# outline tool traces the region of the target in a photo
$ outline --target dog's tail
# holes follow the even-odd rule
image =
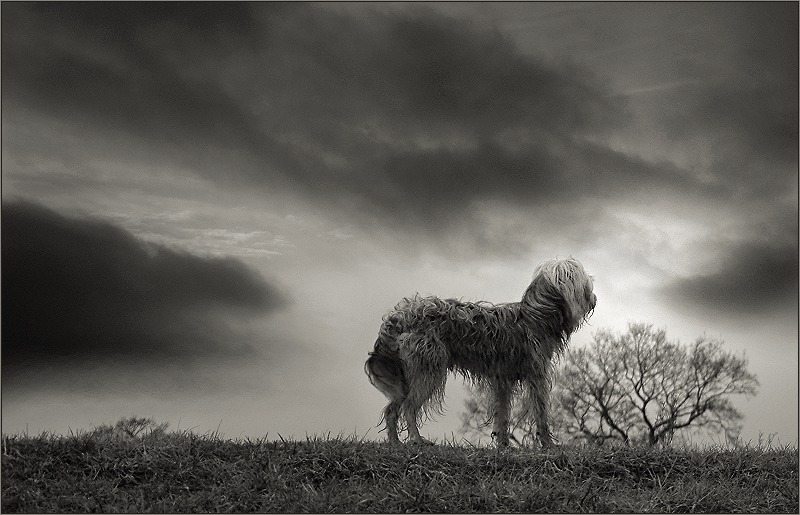
[[[395,331],[387,331],[384,325],[381,330],[381,334],[376,341],[373,352],[369,352],[369,357],[365,364],[365,371],[372,385],[384,394],[391,402],[402,402],[408,395],[409,389],[406,377],[404,361],[399,357],[399,348],[396,335],[391,334]]]

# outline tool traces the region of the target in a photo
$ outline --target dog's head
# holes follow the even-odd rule
[[[562,260],[551,260],[543,262],[536,267],[531,287],[535,289],[535,285],[544,284],[546,288],[556,290],[565,301],[568,314],[568,333],[575,331],[590,317],[596,305],[597,299],[593,291],[593,279],[585,270],[581,263],[572,258]]]

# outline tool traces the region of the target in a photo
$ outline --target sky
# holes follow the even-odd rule
[[[795,444],[798,432],[798,3],[206,3],[195,4],[67,3],[2,3],[2,430],[4,434],[82,431],[132,415],[151,417],[172,427],[248,438],[337,434],[384,438],[376,426],[385,398],[369,384],[362,367],[377,335],[382,315],[412,293],[498,302],[519,301],[536,265],[546,259],[576,257],[594,277],[598,303],[590,322],[573,336],[571,346],[585,346],[600,328],[622,333],[632,321],[652,324],[687,346],[701,336],[724,340],[726,349],[746,356],[761,385],[757,396],[734,401],[745,416],[742,439],[756,442],[760,435]],[[458,439],[465,392],[455,376],[448,382],[446,415],[422,427],[423,436]]]

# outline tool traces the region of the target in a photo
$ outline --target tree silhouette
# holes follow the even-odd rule
[[[733,405],[730,398],[734,395],[756,395],[758,384],[756,377],[748,371],[746,359],[725,350],[721,341],[701,337],[688,347],[668,340],[664,329],[655,330],[647,324],[630,324],[626,333],[618,335],[606,330],[597,331],[589,347],[567,350],[562,367],[558,371],[551,400],[552,425],[558,438],[569,441],[581,440],[600,445],[611,439],[628,444],[647,444],[670,443],[677,432],[700,428],[712,433],[724,433],[728,439],[735,439],[741,428],[742,415]],[[482,392],[474,392],[466,402],[466,410],[462,415],[462,432],[485,435],[488,431],[481,422],[486,419],[486,395]],[[531,423],[515,410],[513,419],[515,440],[522,445],[531,441],[535,432]]]

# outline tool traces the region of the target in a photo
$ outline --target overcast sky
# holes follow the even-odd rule
[[[736,403],[745,414],[745,440],[775,433],[784,443],[798,440],[798,7],[796,3],[383,3],[2,4],[2,428],[5,433],[87,428],[135,414],[182,428],[218,429],[228,437],[367,433],[373,438],[384,399],[362,373],[384,312],[413,292],[496,302],[518,301],[539,261],[574,256],[595,276],[598,305],[590,324],[573,336],[573,346],[587,345],[598,328],[623,332],[630,321],[652,323],[686,345],[703,335],[724,340],[729,350],[746,354],[761,383],[759,396]],[[452,380],[446,416],[423,428],[434,439],[458,430],[464,391]]]

